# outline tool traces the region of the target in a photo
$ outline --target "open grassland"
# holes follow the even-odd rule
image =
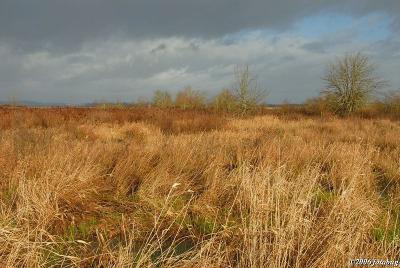
[[[146,109],[50,109],[0,108],[0,267],[287,267],[347,267],[350,259],[359,258],[400,259],[400,123],[387,119],[374,119],[263,115],[245,118],[238,118],[206,112]]]

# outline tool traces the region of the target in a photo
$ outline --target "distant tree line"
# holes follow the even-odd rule
[[[251,73],[248,66],[237,66],[234,71],[234,78],[235,80],[232,89],[224,89],[211,100],[208,103],[205,96],[200,90],[195,90],[189,86],[185,87],[182,91],[178,92],[175,99],[173,99],[169,92],[161,90],[155,91],[152,102],[153,106],[161,108],[169,108],[192,109],[211,108],[217,111],[242,114],[249,114],[255,112],[266,97],[266,90],[260,88],[255,77]]]
[[[400,90],[384,94],[380,90],[388,84],[376,74],[376,66],[372,64],[367,56],[360,53],[348,54],[332,63],[328,65],[325,74],[323,78],[325,85],[319,96],[309,99],[302,105],[302,109],[310,113],[331,114],[336,114],[340,116],[346,116],[354,114],[364,110],[367,106],[372,107],[377,111],[400,115]],[[174,107],[184,109],[189,109],[210,108],[216,111],[223,112],[241,114],[239,115],[250,114],[257,111],[265,100],[267,91],[263,88],[259,87],[256,77],[250,72],[249,66],[237,66],[234,71],[234,83],[231,89],[222,89],[212,100],[207,102],[205,96],[202,92],[193,89],[189,86],[178,92],[175,99],[166,91],[159,90],[155,91],[152,103],[153,106],[161,108],[170,108]],[[379,98],[379,94],[383,94],[383,98]],[[288,107],[291,105],[282,105],[282,107]]]

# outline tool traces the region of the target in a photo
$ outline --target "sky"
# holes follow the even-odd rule
[[[224,88],[232,88],[234,79],[234,66],[248,65],[251,71],[257,78],[259,86],[267,91],[267,103],[300,102],[319,94],[324,85],[322,79],[327,65],[347,53],[360,52],[368,56],[377,68],[377,74],[389,82],[386,90],[400,89],[400,0],[279,0],[114,0],[0,0],[0,102],[12,100],[73,104],[101,101],[133,102],[140,98],[150,99],[155,90],[160,89],[175,93],[187,86],[203,91],[211,97]]]

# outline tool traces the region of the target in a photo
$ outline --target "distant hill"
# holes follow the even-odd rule
[[[0,105],[12,105],[23,106],[36,107],[40,107],[59,106],[69,106],[69,105],[64,103],[50,102],[45,102],[27,101],[19,101],[15,103],[13,103],[5,101],[0,101]]]

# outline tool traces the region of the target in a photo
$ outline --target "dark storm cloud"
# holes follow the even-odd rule
[[[341,45],[347,45],[352,42],[352,41],[357,35],[358,31],[355,29],[349,28],[351,29],[340,30],[342,31],[330,33],[326,36],[323,37],[325,38],[320,38],[320,40],[307,43],[302,46],[302,48],[311,52],[318,53],[327,53],[327,51],[331,50],[335,47],[337,47]]]
[[[0,40],[10,43],[24,50],[29,49],[44,49],[58,51],[76,49],[85,41],[89,40],[104,39],[111,35],[132,38],[145,38],[168,36],[178,36],[210,38],[239,31],[243,29],[265,27],[273,29],[282,29],[302,17],[320,11],[352,12],[358,16],[373,11],[384,11],[397,17],[400,12],[400,2],[396,0],[367,1],[359,0],[348,1],[282,0],[278,1],[254,0],[140,0],[133,1],[83,0],[0,0]]]
[[[159,45],[155,48],[151,50],[151,53],[155,53],[159,51],[165,50],[167,48],[166,44],[161,44]]]

